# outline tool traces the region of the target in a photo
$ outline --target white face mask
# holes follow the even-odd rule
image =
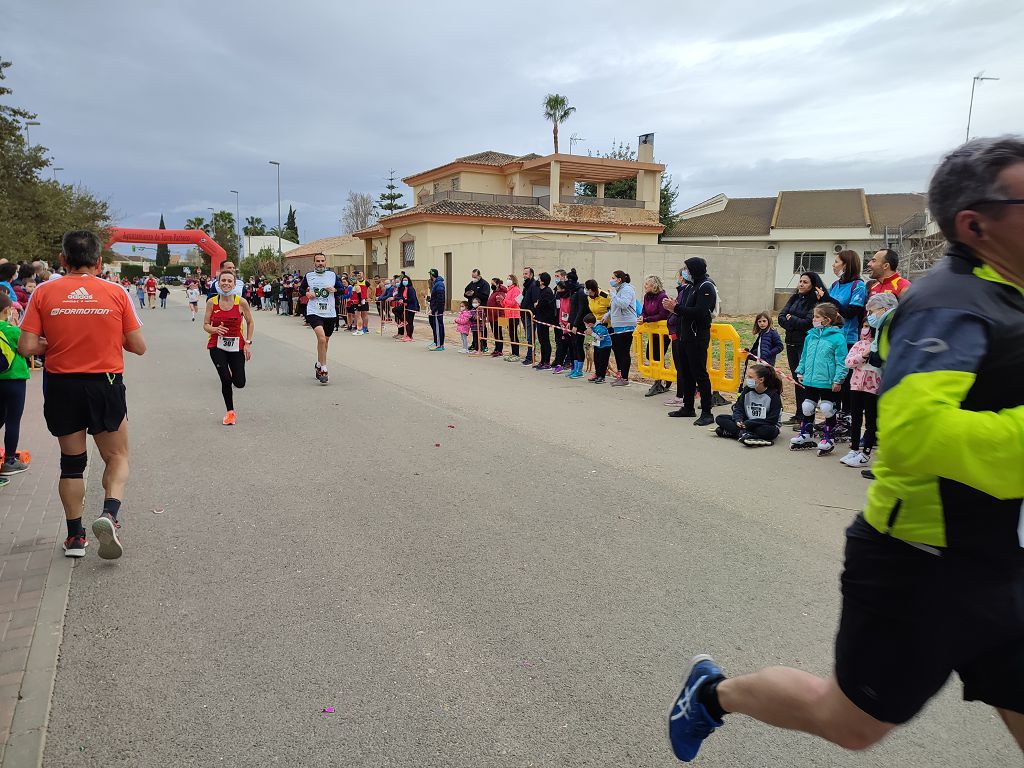
[[[813,327],[817,329],[823,328],[825,324],[821,320],[817,319],[813,319],[812,322]]]
[[[756,382],[755,379],[749,377],[745,379],[745,386],[753,390],[756,386]]]
[[[512,281],[510,280],[505,280],[504,282],[504,286],[507,287],[511,287],[512,285]]]

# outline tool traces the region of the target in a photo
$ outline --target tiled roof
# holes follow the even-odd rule
[[[433,215],[466,216],[515,220],[544,221],[580,225],[581,221],[576,219],[551,216],[544,207],[537,205],[471,202],[446,199],[431,203],[408,208],[390,216],[381,218],[378,223],[386,228],[392,220],[405,216],[422,214]],[[642,221],[634,222],[614,222],[618,228],[625,229],[656,226],[658,222]],[[361,232],[368,232],[370,228]]]
[[[457,158],[455,162],[462,162],[498,166],[502,166],[512,162],[521,161],[525,161],[537,158],[541,156],[532,153],[527,155],[517,156],[491,150]]]
[[[915,215],[920,215],[924,214],[927,202],[926,194],[921,193],[897,193],[893,194],[866,194],[872,234],[883,234],[887,225],[891,229],[902,224]]]
[[[324,238],[308,242],[284,253],[285,258],[308,256],[317,254],[334,255],[362,255],[365,247],[360,239],[352,236],[340,236]]]
[[[768,236],[770,232],[770,224],[776,201],[775,197],[743,198],[729,199],[725,208],[721,211],[685,219],[678,219],[669,231],[665,231],[665,237],[734,236],[752,236],[761,235]]]
[[[863,189],[784,191],[779,193],[779,202],[774,223],[774,228],[822,228],[863,227],[867,225],[865,201]]]

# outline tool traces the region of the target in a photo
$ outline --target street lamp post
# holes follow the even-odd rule
[[[31,126],[38,126],[42,124],[38,121],[28,121],[25,123],[26,143],[29,149],[31,148],[31,144],[29,128]]]
[[[63,167],[54,167],[53,170],[53,177],[54,181],[57,181],[57,172],[65,170]]]
[[[268,161],[268,163],[277,167],[277,200],[278,222],[277,226],[278,236],[278,258],[280,258],[282,254],[281,245],[281,208],[280,185],[280,163],[277,161]]]
[[[236,196],[236,240],[238,244],[239,252],[239,262],[244,257],[243,248],[240,231],[240,220],[239,197],[239,192],[236,190],[228,190]]]
[[[976,86],[979,82],[988,80],[992,81],[1001,79],[996,77],[990,77],[984,76],[984,72],[980,72],[979,74],[973,77],[971,94],[965,142],[970,140],[970,127],[973,108],[973,102]]]

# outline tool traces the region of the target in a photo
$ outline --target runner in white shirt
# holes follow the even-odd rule
[[[327,354],[330,338],[334,331],[337,315],[337,309],[334,295],[341,286],[340,280],[334,271],[326,268],[326,256],[317,253],[314,257],[314,271],[306,273],[300,285],[299,294],[307,296],[306,315],[307,322],[313,329],[317,338],[317,361],[315,365],[315,376],[321,384],[328,384]]]
[[[196,285],[190,283],[186,290],[186,297],[190,308],[192,319],[191,317],[193,323],[196,318],[198,308],[198,304],[200,297],[200,293]]]

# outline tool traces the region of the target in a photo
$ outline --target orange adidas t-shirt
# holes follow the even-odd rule
[[[91,275],[73,274],[39,285],[33,293],[21,325],[22,331],[45,337],[48,344],[45,356],[45,369],[51,373],[123,373],[123,336],[143,325],[126,291],[119,285]]]

